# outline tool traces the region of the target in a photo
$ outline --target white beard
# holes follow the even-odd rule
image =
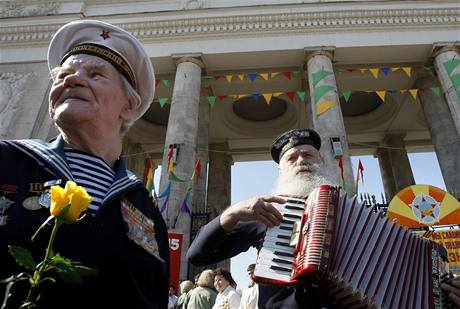
[[[321,185],[332,184],[328,177],[324,173],[320,171],[321,167],[319,164],[313,164],[306,166],[301,166],[296,168],[281,172],[277,180],[273,195],[284,195],[302,197],[306,197],[315,189]]]

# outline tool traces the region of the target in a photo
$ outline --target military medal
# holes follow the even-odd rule
[[[3,214],[5,213],[5,212],[14,202],[2,196],[1,198],[0,196],[0,226],[6,225],[7,223],[8,216]]]
[[[31,196],[23,201],[23,207],[29,210],[33,211],[41,209],[42,207],[39,202],[39,197],[37,196]]]
[[[42,193],[39,197],[38,201],[41,206],[48,208],[50,208],[51,200],[51,195],[49,190],[47,190],[43,192]]]

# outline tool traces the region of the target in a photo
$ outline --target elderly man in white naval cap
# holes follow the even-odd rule
[[[2,199],[7,202],[1,204],[0,249],[0,280],[25,270],[8,254],[8,245],[28,247],[36,261],[42,260],[50,230],[40,232],[32,243],[31,237],[40,225],[49,215],[48,185],[63,184],[71,180],[84,187],[93,198],[89,208],[90,215],[80,222],[61,226],[54,244],[55,251],[84,265],[98,270],[97,274],[84,276],[81,284],[66,282],[58,278],[56,283],[47,283],[37,304],[39,308],[166,308],[168,300],[169,250],[166,226],[159,211],[152,203],[141,181],[126,168],[122,156],[122,136],[134,122],[143,115],[153,100],[154,90],[154,74],[151,62],[140,42],[127,31],[107,23],[91,20],[80,20],[66,24],[56,32],[49,46],[48,61],[53,81],[49,97],[49,114],[60,133],[50,144],[39,140],[16,140],[0,141],[0,184]],[[18,308],[28,287],[17,284],[12,291],[7,308]]]

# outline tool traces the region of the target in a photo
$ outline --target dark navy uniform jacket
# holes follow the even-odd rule
[[[59,228],[54,245],[55,252],[98,270],[97,275],[83,276],[84,285],[69,283],[60,280],[55,283],[48,283],[43,290],[39,308],[138,308],[142,309],[167,308],[169,279],[169,251],[167,229],[160,213],[153,205],[140,180],[125,168],[124,160],[119,159],[115,167],[116,178],[95,217],[89,214],[83,221],[72,224],[64,224]],[[23,207],[23,200],[37,194],[30,191],[30,184],[44,182],[57,179],[72,180],[72,176],[64,155],[62,138],[58,137],[54,142],[48,144],[38,140],[0,141],[0,188],[18,186],[15,192],[1,192],[5,197],[14,202],[5,212],[8,217],[6,225],[0,226],[0,280],[26,270],[18,265],[8,252],[8,245],[21,246],[31,251],[37,262],[42,261],[51,230],[52,224],[40,231],[32,243],[31,237],[37,229],[50,215],[49,209],[29,210]],[[126,236],[127,228],[122,217],[120,198],[126,199],[154,223],[155,236],[159,251],[158,255],[151,254]],[[24,300],[25,289],[19,286],[13,291],[13,295]],[[5,284],[0,285],[0,300],[4,299]],[[18,308],[17,303],[7,308]]]
[[[192,243],[187,253],[187,257],[192,264],[199,266],[215,263],[235,256],[242,252],[246,251],[252,246],[258,247],[263,239],[266,229],[265,225],[256,221],[244,222],[240,222],[229,232],[224,231],[220,224],[220,216],[218,216],[202,228]],[[306,286],[287,287],[263,284],[259,284],[259,294],[258,305],[259,309],[290,309],[323,308],[324,300],[319,296],[319,291]]]

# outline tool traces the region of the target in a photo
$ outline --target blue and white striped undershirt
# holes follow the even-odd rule
[[[73,176],[77,184],[85,188],[89,195],[93,198],[92,202],[89,206],[91,213],[95,214],[100,207],[103,200],[109,190],[115,179],[115,173],[113,170],[103,159],[72,148],[64,148],[65,155]]]

